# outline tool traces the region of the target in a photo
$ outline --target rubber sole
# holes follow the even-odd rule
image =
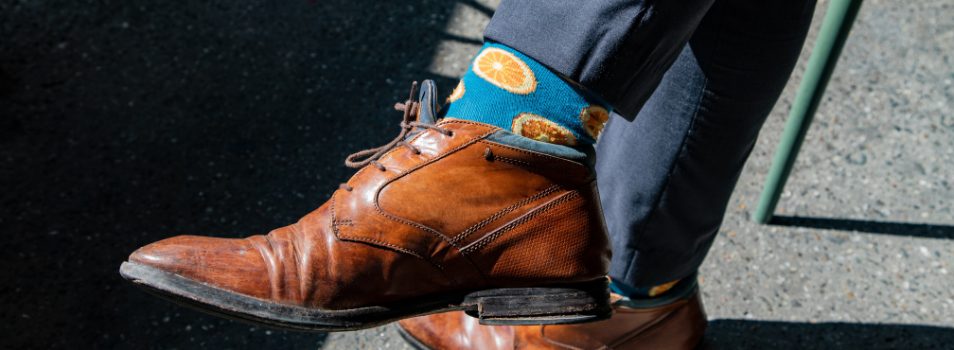
[[[131,262],[124,262],[119,269],[121,275],[147,291],[166,299],[207,313],[278,328],[309,331],[345,331],[369,328],[406,318],[448,311],[460,310],[478,319],[483,325],[527,325],[583,323],[609,318],[613,312],[609,302],[608,280],[604,278],[586,282],[525,288],[500,288],[435,296],[428,296],[386,305],[379,305],[348,309],[330,310],[282,304],[233,292],[152,267]]]

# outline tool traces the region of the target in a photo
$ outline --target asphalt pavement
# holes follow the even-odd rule
[[[405,96],[410,80],[433,79],[448,93],[480,44],[480,33],[497,4],[492,0],[418,0],[384,1],[305,0],[286,3],[248,0],[193,3],[74,0],[0,2],[0,241],[5,249],[0,256],[0,348],[143,349],[408,349],[391,325],[358,332],[327,334],[278,331],[212,317],[153,298],[120,279],[117,267],[134,248],[168,236],[187,233],[236,238],[290,223],[319,205],[352,171],[341,164],[349,153],[384,143],[397,132],[400,115],[390,107]],[[706,343],[716,349],[954,349],[954,175],[954,4],[944,0],[866,1],[784,194],[773,226],[754,224],[751,215],[827,1],[820,2],[812,35],[795,74],[767,123],[733,197],[720,234],[700,275],[711,324]]]

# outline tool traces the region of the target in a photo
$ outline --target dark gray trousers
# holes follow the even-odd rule
[[[485,32],[486,39],[503,43],[530,56],[609,101],[616,112],[597,145],[597,174],[605,215],[613,245],[612,278],[636,287],[645,287],[689,276],[699,268],[720,226],[730,196],[761,127],[791,74],[807,33],[815,5],[815,0],[669,0],[665,1],[581,0],[504,0]]]

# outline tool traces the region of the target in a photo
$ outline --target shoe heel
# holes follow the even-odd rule
[[[609,300],[608,279],[602,279],[586,282],[555,286],[524,288],[506,288],[486,290],[469,294],[464,300],[465,312],[469,315],[479,319],[480,324],[489,325],[530,325],[584,323],[609,318],[613,312]]]

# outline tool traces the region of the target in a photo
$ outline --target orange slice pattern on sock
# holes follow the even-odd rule
[[[669,290],[677,284],[680,280],[676,280],[653,287],[649,290],[648,295],[650,297],[654,297],[662,294]]]
[[[585,130],[594,140],[598,138],[604,128],[606,123],[609,119],[609,113],[605,108],[598,106],[590,106],[585,108],[581,111],[580,118],[583,126]]]
[[[516,134],[538,141],[571,146],[576,144],[576,137],[567,129],[541,116],[529,113],[521,113],[512,121],[512,131]]]
[[[462,79],[452,92],[450,96],[448,96],[447,100],[448,104],[456,101],[460,99],[464,95],[465,91],[465,86],[463,81]]]
[[[488,48],[480,52],[475,60],[472,68],[475,74],[494,85],[515,94],[528,94],[534,91],[537,83],[534,75],[531,69],[521,60],[513,54],[504,50],[496,48]]]

